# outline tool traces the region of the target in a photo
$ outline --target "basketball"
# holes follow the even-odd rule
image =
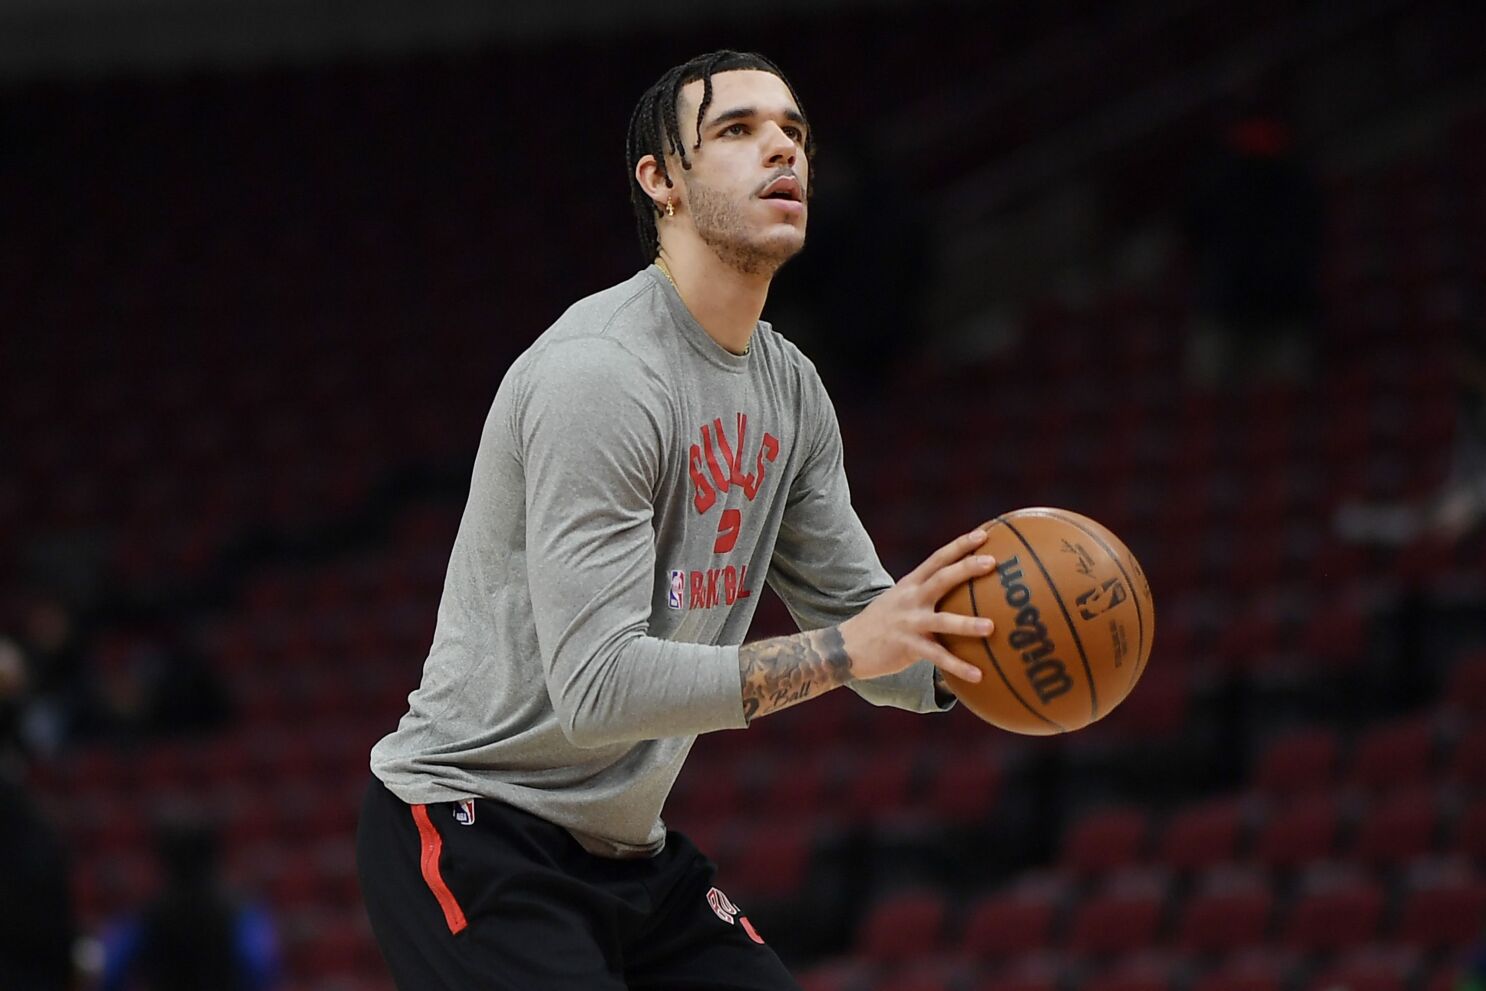
[[[967,708],[996,727],[1022,734],[1045,735],[1081,729],[1106,715],[1128,695],[1142,674],[1150,654],[1154,630],[1153,602],[1142,568],[1124,544],[1106,528],[1087,517],[1061,509],[1027,508],[1001,515],[982,525],[988,537],[976,553],[994,555],[997,570],[953,589],[938,603],[941,611],[992,618],[996,627],[988,638],[940,636],[948,650],[982,670],[982,681],[973,684],[947,674],[944,680]]]

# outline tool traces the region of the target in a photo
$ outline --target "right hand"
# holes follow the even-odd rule
[[[925,658],[946,673],[971,683],[980,681],[981,670],[955,656],[936,639],[936,633],[975,638],[988,636],[993,628],[992,620],[937,611],[936,606],[951,589],[968,580],[988,574],[997,566],[993,558],[972,554],[988,536],[979,528],[943,546],[863,610],[839,626],[854,678],[868,679],[894,674]]]

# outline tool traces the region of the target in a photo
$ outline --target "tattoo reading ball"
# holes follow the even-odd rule
[[[740,650],[744,716],[747,721],[799,702],[849,681],[851,677],[851,661],[839,629],[833,627],[793,636],[777,638],[743,646]]]
[[[812,683],[807,680],[798,688],[793,691],[782,688],[773,695],[770,701],[777,707],[783,707],[802,700],[808,697],[810,688]]]

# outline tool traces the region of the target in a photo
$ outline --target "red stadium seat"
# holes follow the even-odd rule
[[[951,960],[929,960],[914,963],[878,981],[874,991],[960,991],[968,979],[968,969],[963,962]]]
[[[1291,951],[1273,948],[1258,948],[1233,955],[1194,982],[1190,991],[1284,991],[1300,968],[1300,959]]]
[[[1293,731],[1274,740],[1262,756],[1255,774],[1256,785],[1261,791],[1274,796],[1286,796],[1323,789],[1329,786],[1339,762],[1340,744],[1335,733],[1326,729],[1313,728]]]
[[[753,803],[754,812],[776,816],[806,816],[820,813],[824,808],[833,780],[834,755],[824,752],[812,754],[804,760],[782,760],[772,767],[762,786],[762,790]]]
[[[1067,885],[1055,876],[1026,877],[1015,887],[985,897],[971,904],[960,944],[960,952],[967,957],[983,961],[1004,961],[1026,952],[1042,950],[1051,944],[1060,913],[1068,895]]]
[[[1359,859],[1377,865],[1392,865],[1427,854],[1434,848],[1441,817],[1438,797],[1433,788],[1416,787],[1395,794],[1363,810],[1352,854]]]
[[[1393,938],[1399,942],[1426,950],[1454,950],[1466,948],[1480,936],[1481,919],[1486,919],[1486,880],[1465,861],[1424,861],[1409,871],[1402,895],[1402,906]]]
[[[1331,857],[1335,851],[1341,827],[1341,812],[1338,799],[1332,794],[1317,794],[1298,798],[1276,809],[1262,829],[1257,840],[1255,854],[1260,861],[1274,868],[1287,869]]]
[[[1163,977],[1113,974],[1096,976],[1082,985],[1083,991],[1170,991],[1177,986],[1174,978]]]
[[[868,819],[907,810],[915,766],[915,751],[904,748],[869,753],[851,761],[848,765],[841,804],[846,814],[854,819]]]
[[[1068,940],[1068,948],[1079,955],[1106,956],[1136,950],[1153,944],[1160,929],[1168,891],[1168,878],[1160,873],[1142,872],[1113,876],[1100,892],[1087,898],[1074,908]]]
[[[1376,936],[1382,918],[1385,901],[1383,893],[1378,884],[1366,876],[1351,870],[1328,866],[1313,869],[1304,879],[1281,929],[1281,938],[1286,945],[1308,952],[1318,953],[1331,952],[1362,944]]]
[[[1241,849],[1246,828],[1246,807],[1240,799],[1219,799],[1181,808],[1172,815],[1162,836],[1158,858],[1164,864],[1179,870],[1196,870],[1236,860]]]
[[[1455,828],[1455,848],[1458,852],[1479,862],[1486,862],[1486,798],[1481,798],[1470,805],[1461,814]]]
[[[808,753],[837,745],[851,736],[851,726],[858,713],[859,701],[850,697],[851,693],[838,692],[816,700],[808,707],[797,707],[769,717],[781,720],[788,728],[797,748],[796,753]]]
[[[1200,877],[1194,890],[1178,914],[1177,946],[1199,953],[1228,952],[1258,945],[1263,942],[1273,913],[1274,897],[1266,877],[1257,871],[1229,867],[1215,869]]]
[[[1191,961],[1184,956],[1151,950],[1144,950],[1125,955],[1107,966],[1094,966],[1089,969],[1089,974],[1082,986],[1083,991],[1173,991],[1184,983],[1185,976],[1192,968]]]
[[[923,803],[939,820],[954,825],[969,825],[986,822],[998,800],[1002,774],[1000,764],[993,754],[934,751],[931,762],[930,775]]]
[[[1061,858],[1062,865],[1082,874],[1098,874],[1137,863],[1141,859],[1150,829],[1149,818],[1143,810],[1132,806],[1115,806],[1096,810],[1083,816],[1065,834]]]
[[[975,991],[1061,991],[1065,981],[1073,976],[1073,968],[1063,955],[1038,952],[1026,955],[995,971],[975,986]]]
[[[1061,991],[1062,985],[1058,978],[1032,975],[1003,975],[988,977],[976,986],[976,991]]]
[[[929,889],[892,894],[874,905],[863,923],[857,943],[857,952],[860,957],[878,965],[899,965],[936,952],[943,937],[948,908],[943,894]]]
[[[1420,956],[1409,948],[1366,946],[1346,952],[1310,980],[1307,991],[1332,991],[1337,988],[1344,988],[1348,991],[1408,991],[1421,967]]]
[[[737,850],[730,863],[720,863],[722,884],[736,902],[743,903],[751,899],[780,899],[796,893],[805,882],[814,846],[816,823],[808,819],[799,819],[780,824],[767,821],[750,820],[740,825]]]
[[[1235,974],[1220,969],[1211,972],[1196,980],[1191,987],[1193,991],[1283,991],[1286,986],[1283,980],[1277,976],[1251,973]]]
[[[698,766],[683,772],[667,802],[665,810],[668,822],[674,819],[676,825],[684,830],[687,824],[694,821],[721,818],[736,814],[744,805],[742,778],[737,767],[715,759],[705,763],[697,761]]]
[[[1191,704],[1191,689],[1188,670],[1183,666],[1173,667],[1157,667],[1142,673],[1138,691],[1133,691],[1101,725],[1110,737],[1146,740],[1171,738],[1180,733],[1186,724]]]
[[[797,975],[802,991],[871,991],[873,970],[859,961],[847,960],[830,962],[818,965]]]
[[[1486,724],[1477,724],[1465,732],[1456,744],[1448,776],[1453,781],[1474,789],[1486,790]]]
[[[1416,788],[1428,782],[1432,774],[1436,745],[1436,727],[1431,719],[1411,719],[1372,728],[1358,739],[1352,762],[1350,778],[1361,787],[1379,791],[1406,788]]]

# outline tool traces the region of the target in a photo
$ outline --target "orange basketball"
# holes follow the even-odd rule
[[[982,669],[982,681],[973,684],[946,674],[946,682],[967,708],[991,724],[1016,733],[1043,735],[1079,729],[1105,716],[1130,693],[1148,661],[1155,629],[1150,587],[1140,566],[1125,545],[1106,528],[1083,515],[1052,508],[1026,508],[999,516],[983,525],[988,537],[977,553],[994,555],[997,570],[953,589],[938,605],[942,611],[993,618],[996,628],[988,638],[940,637],[951,652]]]

